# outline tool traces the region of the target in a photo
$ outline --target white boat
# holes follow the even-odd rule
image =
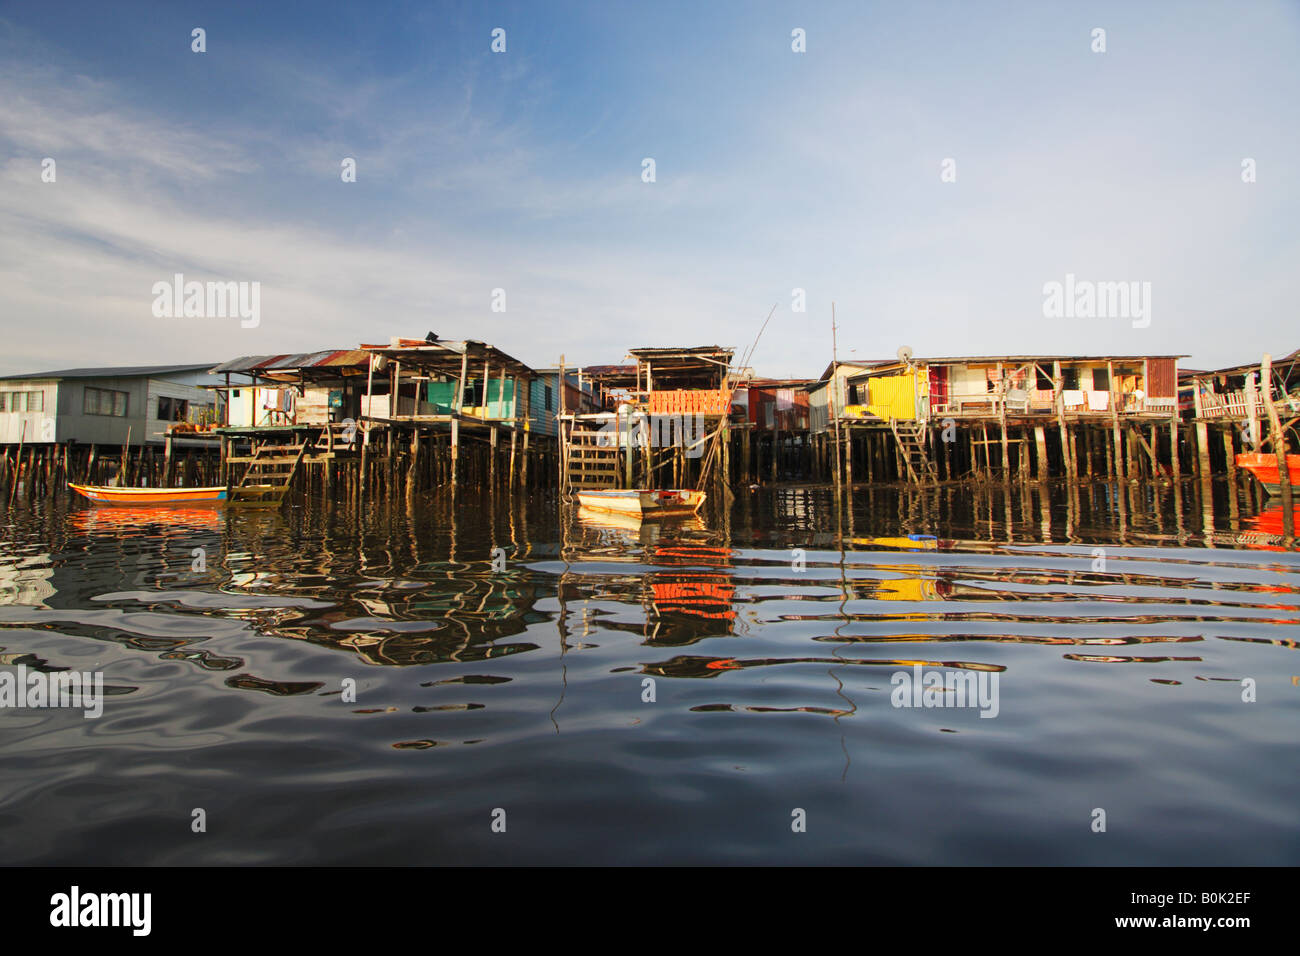
[[[678,515],[692,515],[698,512],[706,497],[704,492],[693,489],[658,489],[654,490],[585,490],[576,492],[580,505],[591,510],[647,517]]]

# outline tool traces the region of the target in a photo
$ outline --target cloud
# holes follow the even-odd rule
[[[346,346],[395,334],[480,337],[533,364],[618,361],[629,346],[710,343],[747,347],[773,302],[781,303],[754,359],[764,374],[817,375],[830,357],[830,302],[836,301],[841,342],[861,355],[890,355],[904,342],[921,354],[1086,351],[1192,351],[1203,365],[1239,359],[1243,327],[1256,347],[1290,351],[1285,303],[1297,297],[1296,183],[1284,171],[1298,144],[1295,126],[1269,122],[1297,91],[1297,73],[1270,53],[1279,40],[1254,39],[1263,76],[1231,81],[1220,62],[1207,69],[1213,90],[1186,71],[1215,45],[1204,27],[1122,29],[1111,61],[1062,57],[1066,40],[1037,47],[1004,18],[987,24],[967,14],[947,36],[886,22],[866,55],[844,39],[863,25],[810,23],[810,52],[800,60],[774,40],[755,64],[737,59],[770,25],[760,19],[726,40],[726,57],[686,45],[636,58],[635,45],[570,48],[575,65],[540,51],[505,61],[471,57],[380,70],[360,52],[326,70],[285,46],[212,63],[249,78],[251,103],[196,93],[196,111],[161,105],[141,77],[87,76],[56,51],[8,42],[0,65],[0,302],[19,334],[0,360],[14,370],[74,364],[223,359],[241,354]],[[1041,286],[1064,275],[1154,283],[1152,328],[1044,321]],[[153,319],[150,286],[178,271],[191,278],[262,282],[263,325],[248,331],[235,322]],[[943,72],[950,53],[973,70],[1006,61],[1005,76]],[[1240,154],[1260,158],[1260,184],[1239,183]],[[43,155],[58,158],[58,183],[39,181]],[[358,159],[358,183],[338,180],[343,156]],[[940,183],[939,160],[956,157],[958,182]],[[808,313],[789,312],[792,288],[807,290]],[[658,182],[640,182],[644,155],[657,158]],[[489,311],[492,289],[507,289],[508,312]],[[1253,96],[1239,115],[1204,108]],[[1033,28],[1055,37],[1057,18],[1039,17]],[[1250,45],[1219,57],[1237,63]],[[512,51],[527,37],[512,29]]]

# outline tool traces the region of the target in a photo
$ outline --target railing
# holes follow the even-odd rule
[[[1200,396],[1202,418],[1209,418],[1249,417],[1249,396],[1244,389],[1224,393],[1202,392]],[[1255,398],[1256,413],[1261,418],[1267,415],[1264,398],[1261,390],[1257,390]]]
[[[999,415],[1004,402],[1008,414],[1040,413],[1049,415],[1055,411],[1055,393],[1049,390],[1011,388],[1004,396],[997,392],[972,392],[951,394],[942,402],[930,401],[930,418],[940,418],[946,415]],[[1102,415],[1110,413],[1111,394],[1106,390],[1064,389],[1061,396],[1065,412],[1071,415],[1084,414]],[[1123,392],[1115,396],[1120,414],[1150,411],[1173,412],[1176,401],[1173,397],[1161,398],[1146,397],[1139,399],[1135,393]]]
[[[675,414],[687,414],[728,415],[730,410],[731,394],[728,390],[682,389],[684,390],[657,390],[649,392],[649,413],[658,415]]]

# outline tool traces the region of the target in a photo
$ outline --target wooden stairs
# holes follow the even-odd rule
[[[601,438],[608,440],[610,433],[575,426],[568,434],[566,450],[569,488],[580,490],[619,488],[625,449],[614,446],[605,446],[598,443]]]
[[[239,505],[263,507],[277,507],[282,503],[305,455],[311,447],[316,445],[320,435],[304,437],[300,442],[292,444],[255,443],[252,455],[246,459],[248,465],[239,483],[231,487],[229,494],[230,503]]]
[[[937,483],[938,478],[937,466],[929,454],[926,445],[926,427],[923,423],[890,419],[890,427],[897,442],[907,470],[909,481],[913,483]]]

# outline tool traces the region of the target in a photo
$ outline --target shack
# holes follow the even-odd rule
[[[1107,475],[1163,474],[1180,468],[1177,369],[1178,355],[1114,356],[1019,355],[917,358],[902,352],[898,360],[843,375],[842,405],[831,401],[823,430],[842,435],[844,470],[849,481],[857,462],[871,479],[926,482],[959,477],[999,475],[1089,477],[1105,466]],[[1168,443],[1157,436],[1157,428],[1169,428]]]

